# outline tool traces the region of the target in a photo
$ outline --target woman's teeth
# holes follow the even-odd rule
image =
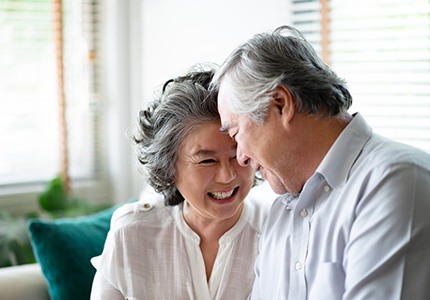
[[[234,189],[230,190],[232,191],[226,192],[210,192],[209,194],[214,198],[221,200],[231,197],[234,191]]]

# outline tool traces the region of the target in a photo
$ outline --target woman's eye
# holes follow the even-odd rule
[[[203,160],[199,163],[202,164],[210,164],[216,162],[214,159],[206,159],[204,160]]]
[[[236,142],[236,134],[235,134],[231,136],[232,141]]]

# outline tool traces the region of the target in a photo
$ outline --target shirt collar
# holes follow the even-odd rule
[[[326,180],[332,189],[333,188],[343,183],[347,178],[350,170],[363,148],[372,135],[372,130],[361,115],[362,114],[357,113],[353,115],[353,119],[341,133],[332,146],[317,169],[316,172],[321,174]]]

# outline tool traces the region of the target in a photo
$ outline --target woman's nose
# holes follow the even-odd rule
[[[236,178],[236,173],[237,175],[234,165],[235,163],[230,160],[229,161],[221,164],[219,169],[217,173],[217,181],[220,182],[224,183],[228,183],[232,181]]]

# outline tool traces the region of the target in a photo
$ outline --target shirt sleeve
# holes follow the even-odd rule
[[[115,211],[111,220],[111,226],[107,236],[102,254],[91,259],[91,262],[97,271],[93,282],[92,293],[94,299],[124,299],[124,297],[129,295],[123,295],[124,291],[126,291],[127,283],[130,279],[130,274],[124,271],[124,266],[129,263],[127,259],[131,259],[124,252],[126,248],[122,233],[124,224],[130,219],[123,217],[133,210],[133,204],[126,204]]]
[[[93,283],[90,300],[124,300],[124,296],[106,280],[103,277],[100,272],[96,272]]]
[[[252,290],[247,300],[255,300],[262,299],[261,290],[261,283],[262,285],[260,274],[261,267],[262,261],[261,254],[263,245],[262,236],[260,236],[258,246],[259,253],[256,258],[255,260],[254,267],[254,272],[255,278],[253,283]],[[268,211],[269,213],[270,205],[265,212],[264,219],[264,220],[261,224],[261,232],[265,231],[267,226],[267,222],[266,222]],[[257,199],[260,201],[265,201],[262,199]]]
[[[428,258],[428,252],[430,248],[430,203],[429,199],[430,191],[430,175],[428,170],[409,164],[398,164],[386,170],[372,172],[366,180],[374,185],[364,183],[361,200],[355,210],[356,218],[351,228],[343,262],[345,273],[345,292],[342,299],[426,299],[430,293],[430,262]]]
[[[260,294],[260,281],[259,262],[259,256],[257,256],[254,269],[255,275],[255,277],[253,285],[251,294],[249,295],[247,300],[256,300],[261,299]]]

